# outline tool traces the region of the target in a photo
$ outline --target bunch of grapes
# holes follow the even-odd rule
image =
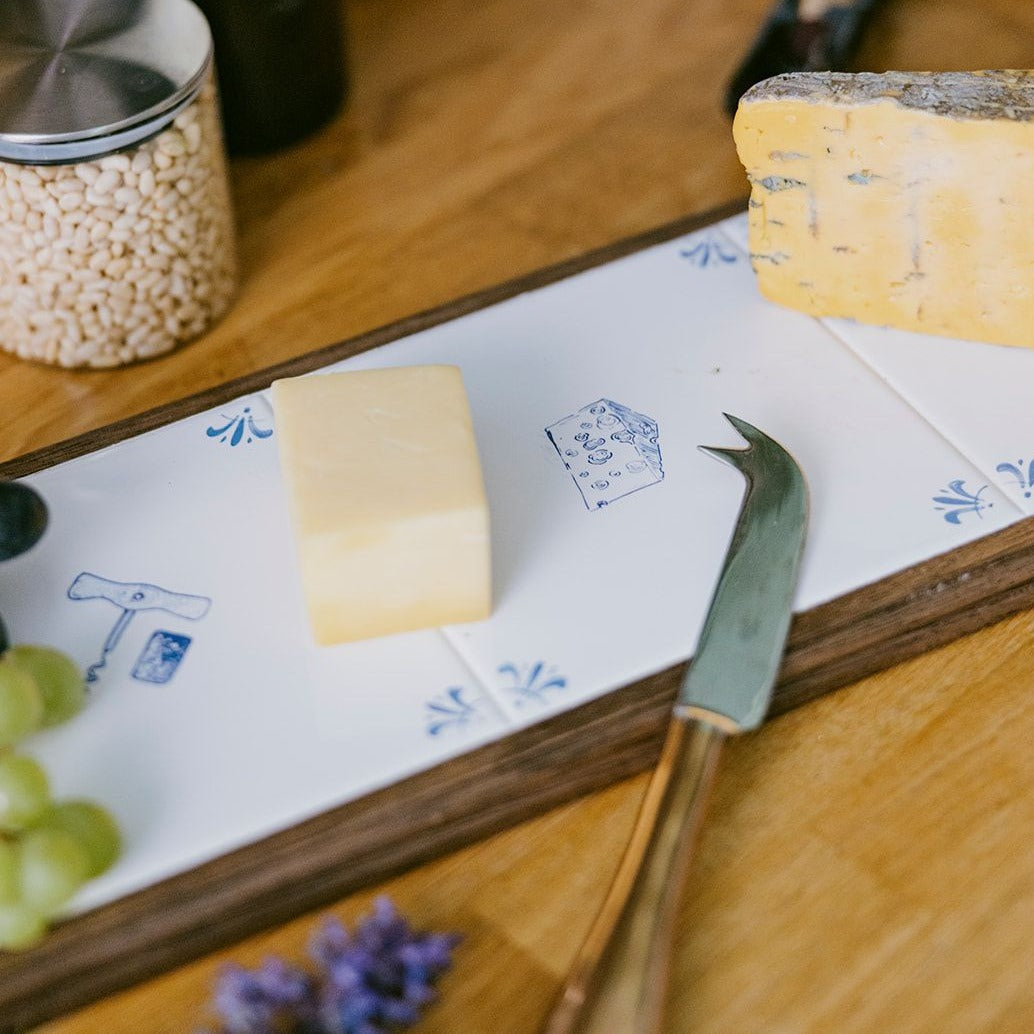
[[[67,903],[83,883],[109,869],[121,851],[121,836],[111,814],[98,805],[85,800],[53,801],[47,774],[37,761],[12,749],[19,740],[39,729],[65,722],[82,708],[85,696],[83,677],[75,665],[67,656],[45,647],[22,645],[9,647],[0,659],[0,949],[28,948],[43,936],[48,920]]]
[[[32,758],[13,750],[18,742],[39,729],[63,723],[75,715],[85,703],[85,681],[76,666],[67,656],[46,647],[27,645],[9,646],[6,630],[0,620],[0,951],[29,947],[43,937],[48,920],[65,905],[85,881],[109,869],[121,851],[121,835],[111,815],[101,807],[86,800],[53,801],[46,771]],[[46,505],[30,487],[14,482],[0,482],[0,561],[25,553],[42,535],[47,523]]]

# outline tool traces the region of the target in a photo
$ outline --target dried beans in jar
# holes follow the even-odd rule
[[[20,58],[0,72],[0,347],[23,358],[68,367],[110,367],[163,354],[203,333],[229,307],[237,282],[233,220],[207,22],[191,0],[41,0],[49,10],[27,29],[24,10],[0,15],[0,50]]]

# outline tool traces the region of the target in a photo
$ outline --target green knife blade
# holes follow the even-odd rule
[[[727,418],[748,443],[747,449],[700,448],[740,470],[748,483],[743,504],[692,661],[683,680],[676,704],[676,714],[705,720],[729,733],[756,729],[764,719],[781,662],[791,618],[791,606],[806,532],[808,505],[806,482],[796,462],[778,443],[744,420],[725,414]]]

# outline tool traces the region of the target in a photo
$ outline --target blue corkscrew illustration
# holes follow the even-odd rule
[[[208,611],[212,601],[207,597],[177,593],[149,583],[131,583],[115,581],[87,572],[77,575],[66,595],[73,600],[104,600],[114,605],[120,612],[103,645],[99,659],[87,669],[86,681],[90,683],[97,681],[99,671],[106,666],[108,657],[118,644],[123,634],[135,615],[142,610],[157,610],[190,620],[200,620]],[[187,640],[179,643],[178,658],[172,641],[152,647],[152,651],[164,645],[166,649],[149,657],[142,668],[138,661],[138,671],[161,672],[164,677],[145,679],[149,681],[167,681],[171,674],[169,666],[173,661],[178,662],[189,643],[189,637],[173,637]]]

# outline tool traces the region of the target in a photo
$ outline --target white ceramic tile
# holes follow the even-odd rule
[[[517,722],[532,721],[689,656],[738,510],[743,486],[738,474],[697,451],[697,444],[735,444],[737,438],[720,414],[733,411],[784,442],[800,459],[812,486],[813,522],[797,606],[808,607],[978,536],[1020,516],[991,488],[981,495],[982,509],[956,524],[945,521],[934,498],[955,479],[971,486],[977,472],[818,322],[761,301],[748,264],[728,239],[709,229],[347,361],[344,368],[449,361],[461,365],[471,399],[492,510],[497,605],[490,621],[446,630],[450,639]],[[664,478],[644,467],[631,475],[624,454],[610,447],[609,434],[637,420],[610,403],[657,422]],[[569,472],[545,430],[577,414],[573,425],[555,429],[565,452],[584,421],[589,445],[600,436],[613,454],[594,477],[581,454]],[[605,433],[595,426],[594,404],[608,423]],[[624,495],[631,476],[636,490]]]
[[[950,489],[944,495],[960,498],[960,505],[973,504],[969,494],[985,499],[984,485],[994,485],[1026,513],[1034,513],[1034,409],[1030,406],[1027,387],[1034,379],[1034,350],[984,344],[861,324],[848,320],[828,319],[821,322],[863,360],[981,471],[978,483],[966,483],[960,493]],[[749,250],[746,212],[718,224],[741,249]]]
[[[42,640],[67,650],[85,667],[106,657],[82,717],[29,743],[53,772],[59,795],[90,795],[112,806],[127,833],[127,856],[74,903],[85,909],[166,876],[690,655],[743,495],[741,476],[695,447],[739,444],[722,411],[746,418],[784,443],[800,460],[812,487],[813,519],[797,606],[805,608],[998,528],[1021,514],[960,455],[819,322],[762,302],[736,239],[736,221],[678,240],[338,364],[346,368],[450,361],[461,365],[470,397],[492,512],[496,611],[487,622],[327,649],[314,647],[304,616],[268,401],[251,396],[32,477],[51,507],[52,527],[38,548],[2,567],[3,614],[16,641]],[[127,583],[139,583],[128,610],[117,602]]]
[[[106,902],[457,754],[506,731],[501,715],[439,632],[431,631],[322,650],[313,645],[305,622],[280,481],[271,417],[254,398],[29,478],[46,499],[52,516],[49,531],[34,551],[4,565],[4,616],[14,641],[40,641],[64,647],[85,668],[100,661],[106,640],[111,647],[91,686],[89,706],[72,723],[28,740],[25,748],[45,762],[59,796],[91,796],[112,808],[126,834],[126,855],[110,873],[89,885],[73,904],[79,910]]]
[[[827,320],[829,328],[852,347],[881,376],[982,471],[982,483],[996,486],[1027,513],[1034,513],[1034,410],[1030,402],[1030,386],[1034,381],[1034,350],[957,340],[859,324],[848,320]]]

